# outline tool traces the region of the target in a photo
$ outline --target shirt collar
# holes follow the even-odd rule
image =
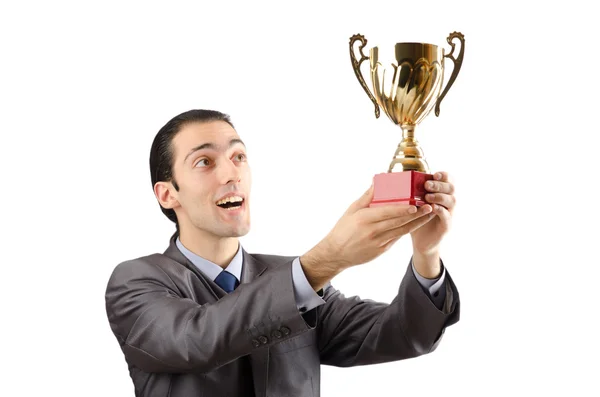
[[[216,278],[224,269],[209,260],[203,258],[187,249],[180,241],[179,235],[176,240],[176,245],[183,255],[195,265],[198,269],[209,277],[214,281]],[[225,270],[234,275],[239,281],[241,278],[243,256],[241,244],[240,244],[236,254]]]

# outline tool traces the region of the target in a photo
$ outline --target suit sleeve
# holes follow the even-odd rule
[[[343,367],[382,363],[415,357],[432,352],[436,349],[446,328],[459,320],[459,295],[455,285],[447,270],[445,276],[444,285],[446,296],[443,307],[439,310],[427,294],[417,280],[410,265],[401,283],[398,294],[390,304],[381,303],[368,300],[362,300],[358,297],[347,297],[330,285],[325,288],[324,299],[326,303],[318,308],[319,312],[317,320],[319,336],[319,348],[322,364]]]
[[[128,363],[146,372],[190,372],[201,373],[211,371],[253,351],[295,336],[310,329],[296,307],[291,274],[291,261],[283,265],[269,269],[251,283],[240,285],[236,290],[213,303],[201,305],[190,299],[182,298],[176,285],[160,267],[148,260],[137,259],[119,264],[110,277],[106,292],[106,309],[111,328],[118,340]]]

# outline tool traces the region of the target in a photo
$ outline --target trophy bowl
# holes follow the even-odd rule
[[[464,54],[464,36],[458,32],[452,32],[447,39],[452,49],[446,56],[444,49],[434,44],[422,43],[397,43],[393,46],[382,48],[376,46],[370,49],[369,56],[364,55],[363,50],[367,43],[366,37],[359,34],[350,37],[350,55],[353,68],[359,82],[371,100],[375,108],[375,117],[379,118],[381,108],[390,121],[399,126],[402,131],[402,138],[386,173],[374,175],[374,197],[370,206],[384,205],[391,203],[403,203],[419,206],[425,204],[424,197],[425,193],[424,182],[433,178],[421,147],[415,136],[415,127],[435,108],[435,115],[439,116],[441,102],[454,82],[461,67]],[[371,90],[367,85],[359,68],[364,60],[370,60]],[[443,88],[445,65],[445,58],[452,60],[454,67],[445,88]],[[453,39],[459,39],[461,43],[459,56],[454,57],[455,45]],[[355,42],[360,42],[359,50],[361,57],[357,59],[354,52]]]

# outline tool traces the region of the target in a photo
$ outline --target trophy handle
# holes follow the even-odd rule
[[[369,59],[369,57],[364,55],[362,50],[367,45],[367,39],[363,35],[357,34],[350,37],[350,55],[353,69],[358,80],[361,85],[373,103],[375,107],[375,115],[378,119],[380,115],[380,109],[373,94],[370,91],[362,75],[360,68],[362,62]],[[358,62],[355,56],[353,49],[354,43],[359,40],[362,44],[359,46],[359,50],[361,57]]]
[[[443,56],[449,58],[453,61],[454,65],[452,74],[444,89],[442,93],[438,98],[436,102],[435,113],[436,116],[439,116],[440,110],[440,104],[455,80],[460,70],[462,64],[464,53],[464,48],[465,44],[464,39],[464,35],[459,32],[453,32],[448,36],[447,41],[451,46],[451,50],[450,54]],[[456,38],[460,39],[461,45],[460,52],[457,58],[454,58],[453,55],[455,48],[455,44],[451,41]]]

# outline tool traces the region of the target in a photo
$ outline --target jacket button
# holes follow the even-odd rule
[[[280,330],[282,333],[282,334],[286,336],[290,334],[290,329],[284,326],[285,327],[281,327]]]
[[[256,339],[253,339],[252,342],[254,347],[258,347],[262,344]]]
[[[268,338],[266,336],[262,335],[258,337],[258,341],[262,344],[267,344],[268,342]]]
[[[272,337],[279,339],[282,337],[282,333],[280,331],[276,330],[272,332]]]

